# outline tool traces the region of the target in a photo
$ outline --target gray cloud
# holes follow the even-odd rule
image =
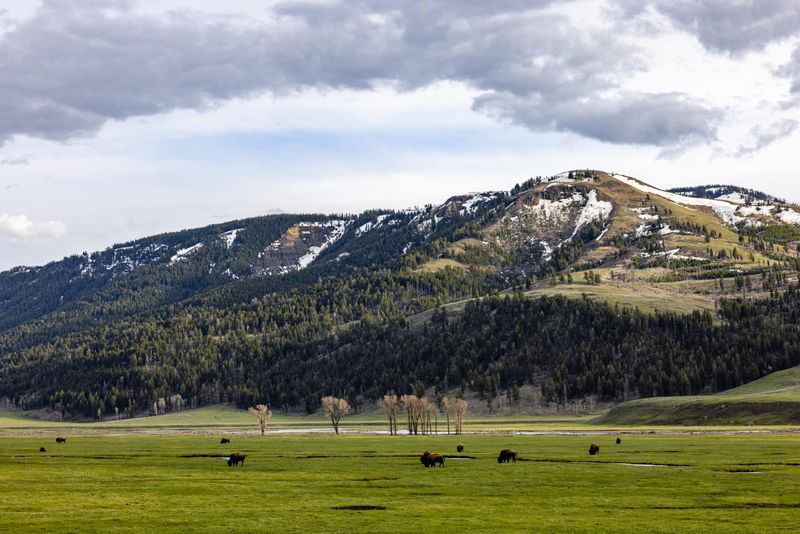
[[[639,50],[603,32],[573,27],[567,18],[541,8],[552,1],[502,0],[487,2],[433,0],[429,1],[350,0],[328,3],[291,1],[276,5],[268,20],[259,22],[178,12],[159,17],[141,15],[132,10],[132,3],[107,0],[46,0],[36,15],[0,37],[0,68],[5,80],[0,86],[0,144],[19,134],[59,141],[96,132],[106,122],[185,108],[201,109],[232,99],[264,93],[285,94],[307,88],[369,89],[388,82],[405,91],[445,80],[456,81],[487,93],[475,101],[474,108],[539,131],[567,131],[608,142],[663,145],[714,139],[717,111],[680,95],[629,95],[611,100],[597,95],[624,92],[621,80],[648,67]]]
[[[794,97],[794,102],[792,102],[788,105],[797,105],[800,98],[800,46],[797,46],[793,52],[789,62],[778,69],[777,75],[790,79],[790,92]]]
[[[752,139],[750,143],[739,147],[736,151],[734,155],[739,156],[746,156],[751,155],[757,152],[776,141],[790,135],[796,131],[799,125],[797,121],[792,119],[786,119],[774,123],[765,128],[757,125],[752,128],[750,132]]]
[[[30,158],[26,156],[19,157],[7,157],[0,160],[0,166],[25,166],[30,164]]]
[[[612,99],[598,99],[588,102],[568,101],[545,106],[533,100],[502,93],[491,93],[477,97],[475,107],[494,116],[534,129],[573,132],[586,137],[613,143],[663,146],[678,145],[683,146],[701,142],[710,142],[716,138],[716,125],[722,117],[722,111],[694,104],[682,94],[673,93],[626,95]]]
[[[800,35],[800,2],[795,0],[615,0],[615,4],[628,16],[641,14],[651,8],[668,18],[675,26],[696,36],[703,46],[712,51],[738,54],[750,51],[763,49],[770,42]]]

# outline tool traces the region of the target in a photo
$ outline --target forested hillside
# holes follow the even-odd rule
[[[230,402],[245,406],[261,401],[287,409],[315,410],[325,394],[345,395],[356,407],[388,393],[472,391],[490,404],[500,395],[513,400],[522,385],[535,385],[547,402],[562,403],[587,397],[610,401],[664,395],[682,395],[720,391],[800,363],[800,294],[797,289],[800,235],[795,207],[755,194],[758,203],[662,192],[630,177],[583,170],[547,178],[533,178],[508,191],[455,196],[440,205],[404,211],[372,211],[357,215],[281,215],[248,219],[144,239],[36,268],[18,268],[0,275],[0,403],[16,409],[51,409],[67,417],[121,413],[125,417],[172,408]]]

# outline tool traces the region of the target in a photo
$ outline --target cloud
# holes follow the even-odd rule
[[[641,50],[600,30],[577,26],[566,16],[552,11],[552,1],[497,0],[493,2],[356,0],[324,2],[281,2],[259,21],[175,11],[161,16],[137,14],[134,3],[105,0],[45,0],[36,14],[0,37],[0,71],[5,75],[0,90],[0,145],[19,134],[59,141],[94,134],[107,122],[163,113],[178,109],[205,109],[233,99],[269,93],[283,95],[311,88],[369,90],[387,83],[400,90],[412,90],[444,81],[456,81],[485,94],[475,101],[474,107],[537,131],[566,131],[612,143],[667,145],[692,139],[701,142],[714,137],[713,123],[699,125],[698,117],[715,118],[717,112],[685,96],[631,94],[613,99],[601,95],[624,93],[623,80],[649,67]],[[615,122],[602,125],[604,118]]]
[[[694,35],[706,49],[716,52],[732,53],[736,55],[750,51],[762,50],[767,44],[793,36],[800,35],[800,3],[796,0],[653,0],[649,1],[635,0],[615,0],[615,4],[627,15],[642,14],[650,8],[663,15],[678,28]]]
[[[63,222],[53,221],[34,222],[27,215],[12,215],[5,213],[0,215],[0,235],[17,238],[34,238],[61,237],[67,234],[67,230],[66,226]]]
[[[800,103],[800,46],[797,46],[794,50],[790,59],[786,64],[780,67],[777,71],[778,75],[789,80],[790,82],[790,92],[793,97],[793,102],[789,102],[789,107]]]
[[[0,165],[5,166],[25,166],[30,164],[30,158],[26,156],[22,156],[20,157],[9,157],[0,159]]]
[[[796,131],[798,127],[798,121],[791,119],[786,119],[774,123],[765,128],[757,125],[752,128],[750,132],[752,140],[749,144],[742,145],[735,151],[734,155],[738,157],[751,155],[761,150],[774,142],[790,135]]]
[[[553,102],[548,106],[541,106],[538,102],[501,93],[490,93],[477,98],[475,104],[476,109],[532,129],[574,132],[582,136],[612,143],[641,145],[670,146],[712,142],[716,137],[716,125],[721,119],[722,111],[695,104],[684,95],[674,93],[627,95],[612,99],[599,99],[589,102]]]

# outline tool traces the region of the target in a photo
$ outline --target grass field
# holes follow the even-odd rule
[[[0,436],[0,532],[354,532],[476,532],[480,531],[615,532],[791,532],[800,514],[800,436],[794,434],[730,435],[622,435],[622,445],[614,444],[615,435],[524,435],[502,434],[452,436],[296,435],[233,436],[231,446],[219,445],[217,434],[153,435],[121,432],[93,435],[66,432],[67,444],[56,445],[51,436]],[[453,452],[459,440],[467,446],[463,454],[475,459],[447,459],[444,468],[424,469],[417,458],[423,449]],[[513,446],[524,461],[501,465],[495,460],[499,449]],[[222,458],[235,450],[248,454],[244,466],[229,468]],[[586,451],[591,442],[601,444],[601,455],[591,458]]]
[[[660,397],[636,400],[614,406],[609,412],[598,419],[600,423],[619,424],[721,424],[733,425],[750,424],[800,424],[800,366],[776,372],[742,386],[713,395],[700,396]]]
[[[675,292],[642,283],[629,283],[617,285],[591,285],[579,283],[551,286],[545,285],[524,293],[529,297],[562,295],[569,298],[581,298],[585,295],[589,299],[605,302],[612,306],[617,305],[631,309],[638,309],[644,313],[655,313],[655,311],[670,311],[680,313],[690,313],[694,311],[714,311],[714,302],[712,298],[706,296],[689,294],[677,296]],[[583,275],[577,272],[574,276],[577,280]]]
[[[160,416],[99,423],[45,423],[17,413],[0,413],[0,532],[435,532],[794,532],[800,515],[800,426],[642,426],[598,424],[597,414],[579,417],[471,416],[465,422],[466,435],[404,436],[376,435],[386,425],[380,412],[365,412],[343,419],[345,434],[334,436],[324,417],[274,414],[268,435],[259,435],[253,418],[246,411],[222,404]],[[664,411],[663,403],[702,405],[709,409],[736,404],[800,403],[800,367],[770,375],[758,381],[714,396],[636,401]],[[444,468],[425,469],[418,460],[423,449],[448,454]],[[499,450],[508,446],[519,451],[520,462],[500,465],[496,460]],[[224,459],[234,451],[247,454],[244,466],[228,467]],[[587,455],[591,442],[602,446],[599,456]],[[466,447],[459,459],[454,447],[461,441]],[[56,435],[68,438],[66,444],[55,444]],[[233,443],[220,445],[220,437],[228,437]]]

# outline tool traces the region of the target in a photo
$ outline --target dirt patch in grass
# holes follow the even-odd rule
[[[656,510],[736,510],[759,509],[800,509],[800,503],[790,503],[786,504],[774,503],[732,503],[730,504],[725,504],[702,506],[659,506],[650,508]]]
[[[341,506],[335,506],[330,509],[337,510],[360,511],[365,511],[386,510],[387,508],[383,506],[375,505],[345,505]]]

